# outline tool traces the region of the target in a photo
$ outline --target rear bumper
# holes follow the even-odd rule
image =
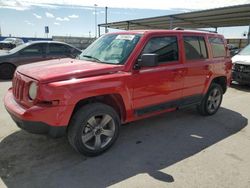
[[[73,110],[73,106],[57,106],[49,107],[39,106],[25,107],[16,102],[12,93],[11,88],[6,94],[4,98],[4,104],[6,109],[10,115],[17,125],[20,128],[32,133],[41,134],[47,134],[53,137],[58,137],[63,135],[66,131],[67,126]]]
[[[232,80],[236,81],[241,83],[250,84],[250,73],[239,72],[233,71],[232,74]]]

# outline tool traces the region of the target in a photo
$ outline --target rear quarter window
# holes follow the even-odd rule
[[[213,58],[225,57],[226,55],[226,51],[223,39],[222,38],[214,37],[210,37],[209,40],[209,42],[211,46]]]

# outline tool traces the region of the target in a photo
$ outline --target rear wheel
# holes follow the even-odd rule
[[[113,108],[107,105],[99,103],[89,104],[84,106],[77,111],[74,115],[69,126],[68,133],[68,138],[70,143],[74,149],[83,154],[89,156],[95,156],[100,154],[110,148],[117,138],[118,136],[120,124],[120,119],[118,115]]]
[[[203,98],[201,102],[197,107],[198,112],[202,115],[212,115],[216,113],[220,107],[222,100],[223,96],[223,92],[222,88],[219,84],[213,83],[212,83],[207,93],[204,98]]]
[[[16,67],[10,64],[6,63],[5,64],[1,64],[0,67],[0,79],[5,79],[3,80],[12,79],[13,75],[15,71]]]

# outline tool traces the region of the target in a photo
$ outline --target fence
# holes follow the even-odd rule
[[[12,37],[6,36],[0,36],[0,41],[4,40],[6,38],[18,38],[22,39],[26,44],[26,42],[35,41],[46,41],[44,40],[48,41],[47,40],[51,41],[53,39],[51,38],[42,38],[28,37],[16,37],[10,36]]]

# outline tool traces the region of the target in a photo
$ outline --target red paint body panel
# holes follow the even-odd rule
[[[231,59],[228,57],[216,58],[212,58],[211,48],[208,44],[208,36],[218,37],[223,38],[223,36],[216,34],[201,32],[157,30],[153,31],[136,31],[120,32],[120,34],[142,34],[142,37],[128,58],[124,65],[117,65],[103,64],[80,60],[69,59],[53,60],[18,67],[15,77],[25,80],[25,86],[22,100],[17,99],[12,93],[15,88],[9,90],[4,99],[6,108],[11,114],[28,121],[39,121],[44,122],[52,126],[66,126],[69,122],[76,104],[80,101],[91,97],[114,94],[120,96],[123,102],[125,110],[123,122],[128,122],[165,112],[174,110],[175,108],[155,112],[137,117],[135,110],[199,94],[204,95],[208,89],[210,84],[214,78],[222,76],[227,78],[227,85],[230,81],[231,69]],[[179,52],[179,60],[175,62],[167,63],[154,67],[146,67],[136,70],[133,68],[143,48],[149,39],[158,36],[176,36],[178,40]],[[205,36],[209,58],[204,60],[189,61],[185,59],[185,55],[183,41],[183,35]],[[36,81],[38,84],[38,92],[37,99],[33,101],[27,98],[28,88],[30,81]],[[40,102],[50,102],[56,100],[57,104],[46,105]],[[15,80],[12,81],[15,87]]]

